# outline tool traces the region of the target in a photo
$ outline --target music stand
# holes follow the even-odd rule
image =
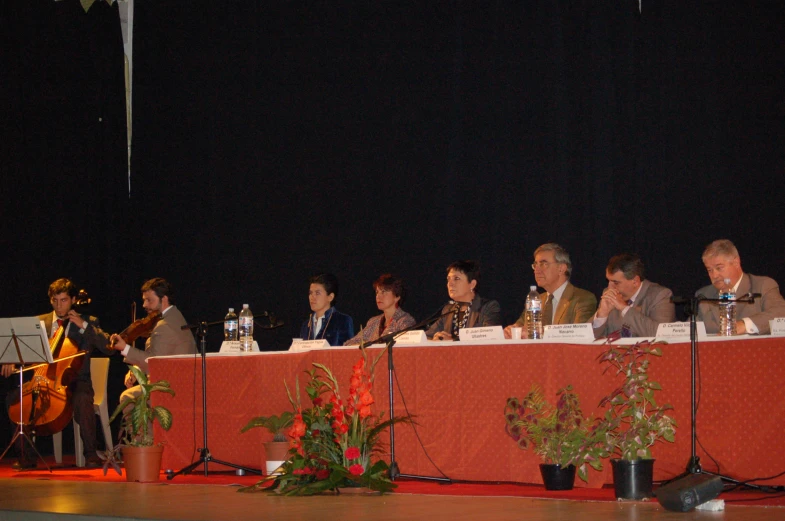
[[[19,395],[20,413],[16,431],[9,444],[0,456],[0,460],[4,457],[16,440],[21,437],[23,447],[25,440],[51,473],[51,469],[24,430],[23,373],[25,364],[36,363],[54,363],[44,322],[37,317],[16,317],[14,318],[0,318],[0,364],[13,364],[19,366]]]

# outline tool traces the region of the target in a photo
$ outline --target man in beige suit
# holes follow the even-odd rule
[[[154,356],[162,356],[180,354],[196,354],[196,346],[194,338],[190,330],[182,330],[181,326],[188,324],[182,314],[174,305],[174,294],[172,286],[163,278],[153,278],[144,283],[141,289],[143,298],[143,306],[148,314],[161,313],[162,317],[155,326],[150,336],[147,340],[144,352],[128,344],[117,334],[111,336],[114,348],[122,353],[126,363],[135,365],[148,374],[147,358]],[[141,391],[130,370],[125,379],[125,384],[128,389],[120,396],[121,403],[125,397],[134,397]]]
[[[537,284],[546,291],[540,295],[543,305],[543,325],[551,325],[581,323],[589,321],[597,308],[597,299],[591,292],[575,287],[569,280],[572,269],[572,265],[568,252],[562,247],[555,243],[546,243],[537,248],[534,253],[534,262],[532,266]],[[505,338],[511,338],[511,327],[521,327],[526,331],[526,325],[525,309],[517,321],[504,329]]]
[[[672,291],[664,287],[645,279],[644,265],[637,255],[625,253],[612,257],[606,268],[606,276],[609,286],[604,290],[596,315],[592,321],[595,338],[604,337],[626,326],[632,337],[654,337],[660,324],[675,321],[675,307],[671,301]]]

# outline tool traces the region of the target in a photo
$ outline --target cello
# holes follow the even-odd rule
[[[38,435],[50,435],[62,431],[72,419],[73,408],[70,398],[71,393],[69,386],[77,377],[84,362],[85,351],[80,350],[65,334],[68,325],[64,322],[50,340],[49,346],[55,361],[51,364],[41,364],[27,369],[34,371],[32,378],[22,386],[21,400],[9,406],[8,413],[10,418],[22,418],[23,424],[30,427]],[[80,290],[73,307],[88,305],[91,301],[84,290]]]

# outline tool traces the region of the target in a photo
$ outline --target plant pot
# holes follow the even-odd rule
[[[572,490],[574,486],[576,467],[572,464],[566,467],[556,464],[546,464],[544,463],[539,465],[540,471],[546,490]]]
[[[163,446],[156,445],[148,447],[135,447],[127,446],[122,448],[122,451],[127,482],[155,482],[159,481]]]
[[[285,441],[281,442],[272,441],[264,443],[266,463],[266,475],[276,475],[281,473],[279,467],[288,459],[289,443]]]
[[[639,500],[653,497],[652,489],[653,481],[653,471],[654,459],[640,459],[632,460],[612,459],[611,462],[613,470],[614,486],[616,498],[623,499]]]

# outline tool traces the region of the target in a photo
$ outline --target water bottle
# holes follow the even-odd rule
[[[724,279],[724,289],[720,290],[719,295],[719,320],[720,324],[719,329],[719,335],[724,336],[731,336],[736,334],[736,304],[735,299],[736,297],[734,289],[730,285],[730,279]]]
[[[530,286],[530,291],[526,298],[525,317],[527,328],[527,338],[532,339],[541,339],[543,336],[542,311],[542,303],[539,295],[537,291],[537,286]]]
[[[243,308],[239,315],[239,338],[241,350],[249,352],[252,350],[253,338],[253,316],[248,304],[243,304]]]
[[[238,317],[234,312],[234,308],[229,308],[228,312],[224,320],[224,327],[225,341],[238,341]]]

